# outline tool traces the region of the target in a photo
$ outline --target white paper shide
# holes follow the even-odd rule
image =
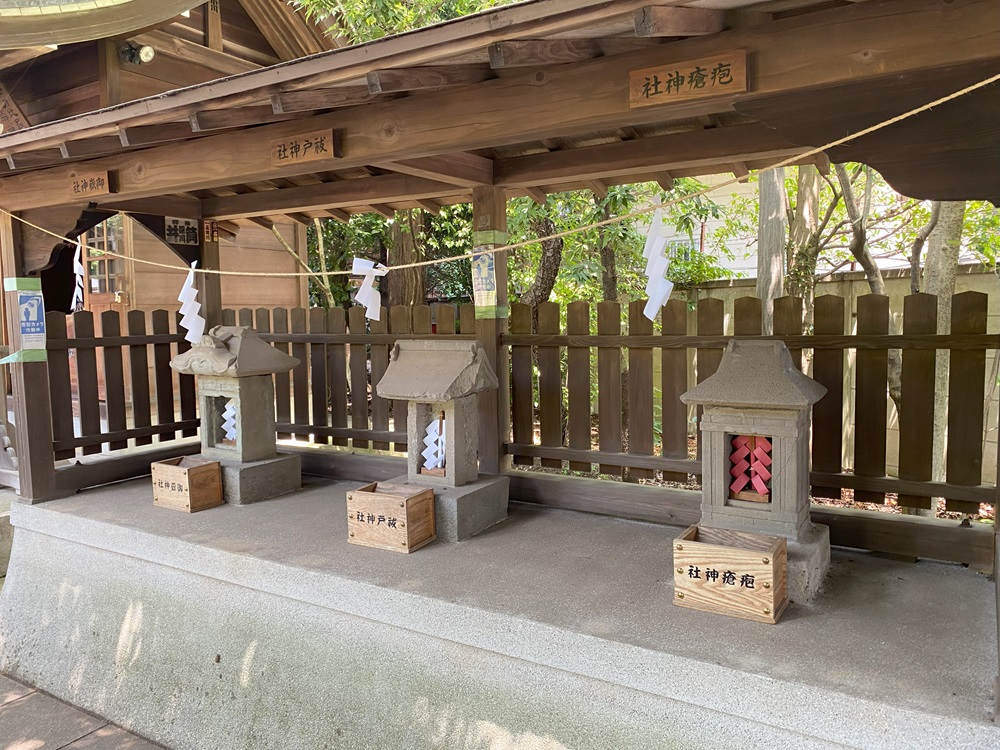
[[[647,261],[645,273],[648,278],[645,290],[648,300],[643,312],[644,316],[651,320],[655,320],[657,313],[669,298],[674,284],[665,277],[670,262],[666,255],[667,238],[663,233],[662,210],[657,209],[652,220],[643,252],[643,256]]]
[[[200,313],[201,303],[197,301],[198,290],[194,287],[194,273],[197,266],[197,260],[191,264],[191,268],[185,280],[178,298],[181,303],[180,312],[182,316],[178,324],[186,330],[185,339],[193,345],[200,342],[205,330],[206,320]]]

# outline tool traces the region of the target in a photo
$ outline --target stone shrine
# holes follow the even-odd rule
[[[227,503],[246,504],[288,493],[301,488],[301,462],[298,456],[277,454],[276,447],[273,374],[290,371],[299,361],[279,351],[260,339],[251,327],[216,326],[203,336],[199,343],[170,362],[170,366],[179,372],[198,376],[197,384],[201,429],[202,457],[220,462],[222,468],[223,496]]]
[[[816,595],[830,564],[829,527],[811,524],[810,515],[809,480],[811,407],[827,393],[824,387],[796,369],[783,341],[735,340],[729,343],[717,372],[681,396],[682,402],[705,407],[699,424],[702,434],[702,522],[705,526],[786,537],[788,541],[788,591],[790,599],[804,603]]]
[[[486,353],[477,341],[423,340],[397,341],[392,351],[390,363],[376,390],[382,398],[408,401],[407,446],[407,476],[393,479],[389,483],[433,487],[435,494],[435,513],[438,538],[445,541],[460,541],[475,535],[506,518],[509,493],[509,478],[502,476],[479,475],[478,450],[479,434],[477,392],[499,387],[498,379],[486,359]],[[432,422],[439,420],[443,411],[444,454],[443,470],[423,471],[425,443],[424,439]]]

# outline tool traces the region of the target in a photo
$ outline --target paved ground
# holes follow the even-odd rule
[[[0,675],[0,750],[156,750],[161,747],[126,732],[103,719],[84,712],[25,685]]]

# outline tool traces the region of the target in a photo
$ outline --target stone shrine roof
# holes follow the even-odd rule
[[[424,340],[397,341],[392,351],[390,364],[376,388],[378,395],[384,398],[430,402],[450,401],[482,391],[499,387],[498,379],[487,360],[485,351],[477,341]]]
[[[682,403],[744,408],[804,410],[821,399],[827,389],[795,368],[785,342],[769,340],[743,340],[735,339],[730,341],[717,372],[681,396]]]
[[[235,378],[286,372],[299,364],[299,360],[276,349],[262,340],[253,328],[234,326],[216,326],[203,336],[199,343],[170,361],[170,367],[184,374],[203,375]]]

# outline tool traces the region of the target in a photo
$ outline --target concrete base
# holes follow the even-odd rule
[[[389,480],[388,483],[421,487],[432,487],[435,495],[435,522],[438,541],[457,542],[470,538],[506,519],[509,499],[509,478],[504,476],[480,475],[477,481],[458,487],[442,486],[430,483],[409,482],[406,475]]]
[[[879,749],[997,750],[1000,728],[990,723],[990,684],[997,672],[994,584],[962,566],[880,560],[856,551],[836,550],[824,593],[813,605],[792,604],[775,627],[672,606],[672,547],[679,528],[512,504],[510,519],[470,545],[434,544],[411,556],[348,544],[343,498],[358,482],[312,484],[278,502],[192,514],[164,513],[153,507],[148,479],[94,489],[40,505],[14,505],[15,540],[11,567],[0,595],[0,670],[174,750],[373,750],[567,750]]]
[[[811,524],[810,532],[802,535],[799,542],[789,540],[787,546],[788,559],[787,572],[788,597],[792,602],[807,603],[813,600],[819,592],[829,569],[831,559],[829,526]]]
[[[236,505],[244,505],[265,500],[292,492],[301,488],[301,458],[296,455],[280,455],[275,458],[245,463],[229,460],[221,460],[224,499],[228,503]]]

